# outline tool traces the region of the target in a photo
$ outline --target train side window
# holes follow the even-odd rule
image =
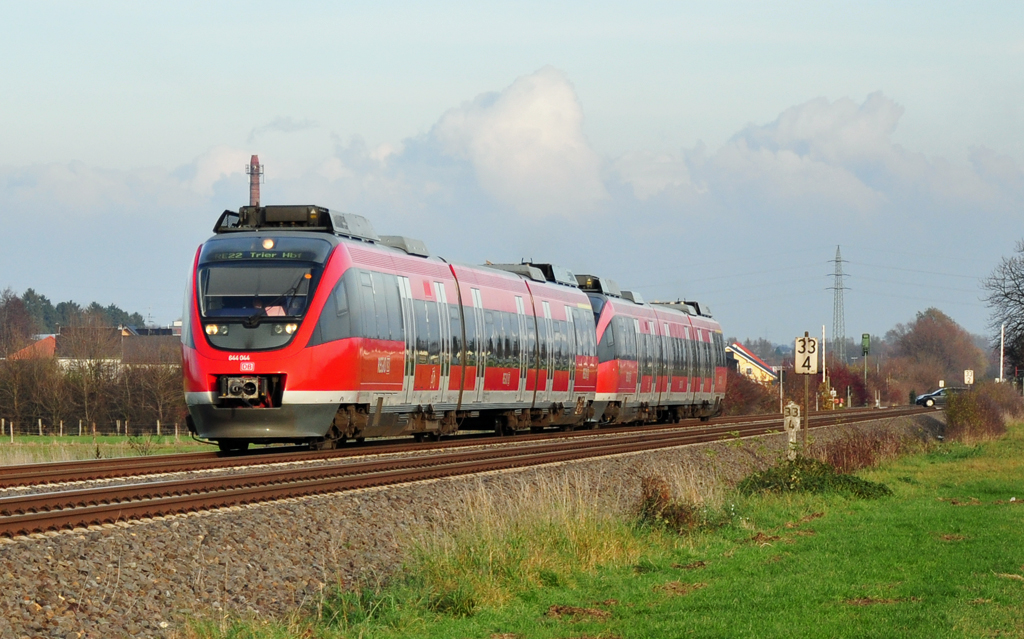
[[[452,365],[458,366],[462,366],[462,336],[461,321],[459,307],[455,305],[447,305],[451,329],[451,349]]]
[[[505,344],[506,355],[509,357],[509,368],[515,369],[519,368],[519,317],[518,313],[509,313],[509,329],[506,337],[508,338]]]
[[[396,341],[400,341],[404,340],[404,328],[401,307],[401,299],[398,286],[398,280],[396,276],[388,274],[382,274],[383,294],[387,310],[390,339]]]
[[[463,320],[465,323],[466,347],[466,366],[477,366],[478,336],[476,322],[476,314],[472,307],[467,306],[462,308],[464,313]]]
[[[527,331],[524,337],[524,347],[527,353],[527,369],[536,370],[538,353],[537,345],[536,324],[538,320],[535,316],[529,315],[526,318]]]
[[[371,289],[373,295],[376,330],[376,335],[379,339],[386,340],[392,339],[389,320],[389,314],[385,292],[386,287],[385,285],[384,274],[377,272],[371,272],[372,285]]]
[[[597,353],[599,362],[606,362],[616,359],[614,319],[607,325],[597,348]]]
[[[485,352],[480,354],[485,358],[486,366],[495,366],[494,354],[495,348],[495,321],[493,311],[484,311],[484,323],[485,325],[483,333],[482,340],[485,345]]]
[[[359,308],[361,317],[359,337],[368,338],[378,338],[376,312],[374,299],[373,284],[371,274],[366,271],[359,271]]]
[[[440,363],[440,334],[439,304],[435,302],[426,302],[428,335],[428,360],[430,364],[435,365]]]

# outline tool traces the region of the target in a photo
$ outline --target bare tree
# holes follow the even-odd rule
[[[995,342],[998,347],[1000,329],[1005,323],[1005,355],[1011,368],[1024,367],[1024,239],[1017,242],[1014,256],[1002,258],[1001,262],[981,284],[988,294],[985,299],[991,309],[991,326],[995,334]]]

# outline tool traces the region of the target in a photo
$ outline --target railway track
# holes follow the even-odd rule
[[[779,415],[756,415],[740,417],[723,417],[691,425],[685,423],[633,426],[564,432],[531,433],[499,438],[491,434],[482,437],[478,435],[459,436],[432,443],[413,443],[406,439],[383,442],[371,442],[325,451],[313,451],[291,447],[253,449],[247,454],[208,452],[29,464],[0,467],[0,489],[134,477],[149,475],[236,468],[279,463],[294,463],[403,452],[422,452],[513,441],[519,443],[552,439],[657,431],[666,429],[693,428],[697,432],[727,432],[737,425],[782,422]],[[863,414],[879,415],[876,409],[852,409],[840,414],[850,418]],[[831,411],[812,412],[811,421],[839,414]]]
[[[361,461],[343,459],[354,454],[366,455],[368,447],[360,451],[334,451],[335,463],[302,467],[263,469],[244,473],[15,496],[0,499],[0,536],[8,537],[98,525],[291,498],[568,461],[651,450],[779,431],[781,419],[776,415],[690,429],[649,427],[608,433],[601,437],[565,437],[537,436],[516,438],[517,446],[481,447],[480,442],[434,445],[435,450],[422,455]],[[919,413],[919,407],[890,410],[816,414],[811,416],[811,428]],[[474,450],[459,450],[472,445]]]

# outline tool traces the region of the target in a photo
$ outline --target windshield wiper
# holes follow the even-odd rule
[[[292,286],[279,296],[269,303],[260,308],[254,313],[246,318],[243,323],[243,326],[250,329],[255,328],[259,325],[261,318],[268,316],[266,309],[276,306],[281,301],[285,298],[296,293],[303,280],[310,276],[311,279],[311,274],[307,272],[301,274],[293,286]],[[291,318],[295,316],[286,315],[276,316],[277,317]]]

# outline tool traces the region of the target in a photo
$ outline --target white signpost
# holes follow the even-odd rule
[[[969,386],[974,384],[974,371],[969,369],[964,371],[964,383]]]
[[[810,375],[814,375],[818,373],[818,340],[809,336],[805,332],[805,336],[796,338],[795,343],[795,371],[797,374]]]

